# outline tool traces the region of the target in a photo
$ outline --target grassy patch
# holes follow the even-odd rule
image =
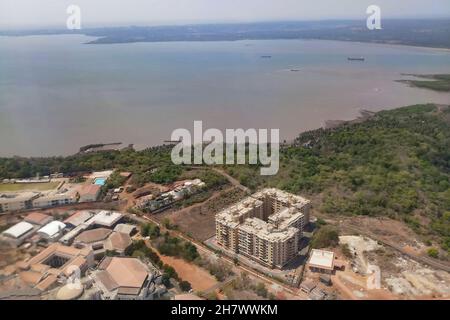
[[[400,80],[400,82],[409,84],[415,87],[428,89],[436,91],[446,92],[450,91],[450,74],[439,74],[437,75],[415,75],[416,77],[425,78],[431,80]]]
[[[41,191],[55,189],[59,184],[59,182],[50,182],[48,183],[14,183],[0,184],[0,192],[13,192],[29,190],[36,191]]]

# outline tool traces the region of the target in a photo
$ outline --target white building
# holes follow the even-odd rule
[[[43,238],[52,241],[59,239],[63,234],[65,228],[67,228],[65,224],[59,221],[52,221],[40,229],[39,229],[37,233]]]
[[[130,236],[132,236],[136,231],[136,226],[131,224],[118,224],[114,229],[115,233],[116,232],[124,233]]]
[[[181,200],[190,196],[200,191],[207,185],[199,179],[195,179],[193,180],[189,180],[182,182],[176,183],[174,188],[170,191],[162,193],[158,197],[154,198],[152,195],[140,198],[137,204],[137,208],[148,210],[152,212],[171,205],[175,202]]]
[[[333,272],[334,268],[334,253],[330,251],[320,250],[316,249],[312,249],[308,263],[308,265],[309,269],[313,272],[325,273],[330,274]]]
[[[45,193],[40,197],[34,199],[32,203],[33,207],[38,208],[44,208],[62,205],[67,205],[73,203],[77,201],[77,193],[75,190],[61,189],[60,190],[52,191]]]
[[[84,210],[80,211],[78,211],[73,214],[69,217],[63,221],[68,227],[74,228],[82,224],[88,220],[95,215],[95,213],[90,211]]]
[[[123,215],[122,213],[109,211],[104,210],[99,212],[86,222],[87,224],[92,225],[102,226],[105,227],[112,228],[122,219]]]
[[[18,193],[0,193],[0,213],[6,212],[23,210],[32,208],[32,204],[33,200],[39,196],[39,192],[22,192]]]
[[[18,246],[23,243],[24,240],[33,234],[35,230],[34,226],[30,223],[22,221],[16,224],[3,232],[2,235],[3,240],[4,240],[14,245]]]
[[[58,240],[67,245],[73,241],[75,237],[84,231],[88,230],[93,228],[104,227],[112,229],[121,220],[123,216],[121,213],[108,211],[102,211],[85,220],[84,219],[90,214],[84,213],[80,213],[68,226],[72,226],[74,222],[77,226]],[[85,221],[81,222],[83,220]]]

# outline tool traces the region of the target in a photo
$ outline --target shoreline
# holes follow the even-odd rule
[[[379,112],[384,111],[391,110],[402,107],[396,107],[392,108],[384,108],[378,111],[372,111],[364,109],[357,110],[359,114],[351,119],[345,120],[334,119],[324,120],[323,125],[317,127],[311,130],[299,131],[296,136],[285,140],[287,144],[293,143],[298,136],[305,132],[322,129],[328,130],[329,129],[333,129],[345,124],[352,123],[359,123],[367,120]],[[0,154],[0,159],[11,159],[15,157],[25,159],[29,159],[36,158],[34,159],[44,158],[59,157],[63,158],[80,156],[92,153],[96,153],[94,152],[76,152],[71,154],[61,155],[30,156],[15,155],[11,156],[1,156]],[[96,152],[103,152],[117,151],[121,152],[123,150],[130,149],[130,146],[133,146],[133,150],[140,152],[144,151],[148,149],[161,147],[173,145],[174,144],[167,143],[151,145],[148,145],[142,148],[134,148],[135,144],[131,143],[125,147],[120,149],[112,150],[100,150]],[[89,145],[95,145],[101,143],[93,143]],[[104,143],[104,145],[109,145],[109,143]],[[282,142],[280,140],[280,145]]]
[[[325,125],[321,127],[326,130],[329,129],[334,129],[346,124],[350,124],[359,123],[363,122],[371,118],[379,112],[381,111],[388,110],[394,110],[392,109],[385,109],[378,111],[377,112],[363,109],[359,110],[360,115],[353,119],[347,120],[325,120]]]
[[[441,51],[445,52],[450,53],[450,48],[444,47],[433,47],[403,44],[401,43],[381,42],[371,41],[347,40],[339,39],[309,38],[278,38],[256,39],[249,38],[249,39],[221,40],[171,40],[149,41],[134,41],[112,42],[98,42],[92,41],[83,43],[81,44],[96,45],[113,45],[128,44],[151,43],[188,43],[192,42],[196,43],[211,42],[233,42],[256,41],[323,41],[343,42],[348,43],[355,43],[363,45],[365,44],[380,45],[396,47],[412,48],[417,49],[428,49],[434,51]],[[99,37],[95,39],[101,39],[105,37]],[[80,34],[85,36],[92,37],[88,35]]]
[[[298,131],[294,137],[284,139],[285,143],[280,137],[280,144],[291,144],[303,133],[320,129],[329,130],[334,129],[346,124],[352,124],[361,123],[371,118],[380,112],[393,110],[409,106],[411,105],[401,105],[403,106],[387,107],[383,107],[376,111],[361,108],[357,111],[357,115],[348,119],[332,119],[324,120],[322,124],[312,129],[306,130]],[[98,152],[122,151],[131,149],[137,152],[141,152],[149,149],[161,147],[166,147],[175,144],[164,143],[139,147],[139,145],[132,142],[128,143],[121,143],[122,148],[107,150],[101,150],[93,152],[81,152],[77,151],[69,154],[58,154],[60,155],[51,154],[36,156],[31,155],[29,156],[18,155],[4,156],[0,155],[0,159],[11,159],[17,157],[17,158],[26,159],[59,158],[75,157]],[[447,104],[433,102],[428,102],[424,104],[432,104],[439,107]],[[89,145],[101,144],[106,146],[118,144],[116,143],[93,143]]]
[[[450,53],[450,47],[442,47],[422,46],[388,42],[365,41],[355,40],[335,39],[313,38],[278,38],[256,39],[250,38],[246,39],[224,40],[220,39],[216,40],[168,40],[146,41],[134,41],[112,42],[95,42],[95,41],[106,37],[102,36],[93,36],[81,33],[58,33],[54,34],[39,34],[17,35],[4,35],[0,34],[0,38],[37,37],[46,36],[83,36],[93,38],[93,41],[79,43],[85,45],[111,45],[151,43],[187,43],[192,42],[196,43],[211,42],[233,42],[256,41],[275,41],[279,40],[286,41],[327,41],[351,43],[363,44],[382,45],[400,48],[399,47],[418,49],[426,49],[434,51],[441,51],[446,53]]]

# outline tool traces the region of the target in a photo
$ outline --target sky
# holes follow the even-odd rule
[[[57,27],[65,27],[68,15],[65,11],[70,4],[78,5],[81,9],[82,27],[138,25],[157,25],[226,22],[243,22],[285,20],[358,19],[367,19],[366,9],[370,5],[377,5],[381,8],[382,18],[437,18],[450,17],[450,9],[449,0],[298,0],[0,0],[0,28]]]

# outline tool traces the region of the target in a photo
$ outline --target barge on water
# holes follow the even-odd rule
[[[348,57],[348,59],[347,57],[348,61],[365,61],[365,58],[363,57]]]

